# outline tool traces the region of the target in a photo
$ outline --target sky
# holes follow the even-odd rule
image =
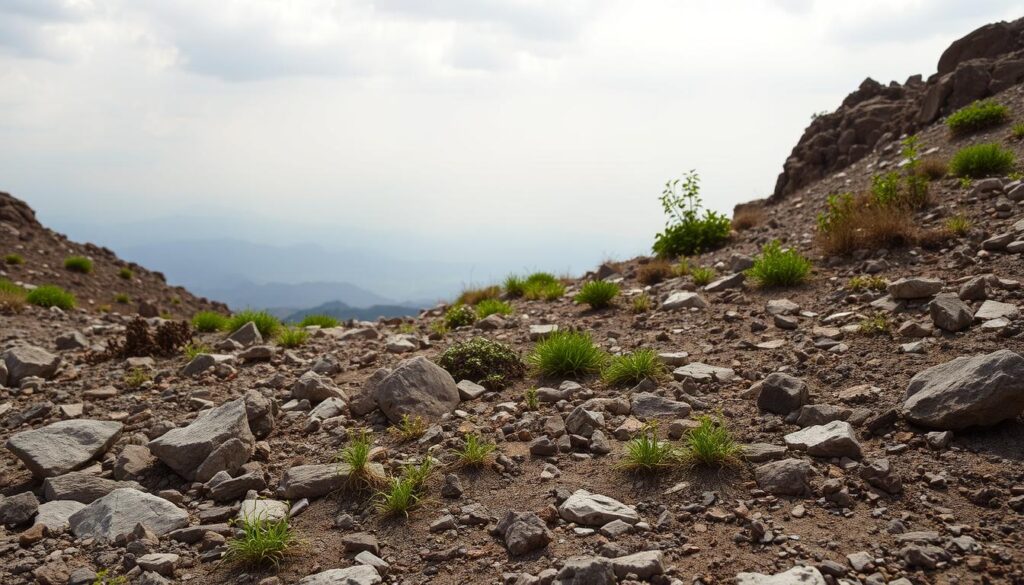
[[[0,188],[30,202],[44,222],[67,232],[126,246],[153,240],[231,238],[282,245],[313,243],[335,248],[370,248],[387,256],[482,265],[475,278],[519,265],[582,272],[603,259],[648,252],[653,236],[665,223],[657,198],[665,181],[693,168],[700,173],[705,204],[720,211],[770,193],[783,162],[815,111],[831,110],[868,75],[883,82],[933,73],[940,53],[951,41],[985,23],[1022,16],[1024,2],[992,0],[826,0],[558,0],[0,0]],[[148,226],[130,242],[123,226]]]

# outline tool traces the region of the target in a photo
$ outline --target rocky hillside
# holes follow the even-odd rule
[[[610,585],[616,583],[778,585],[1024,583],[1024,327],[1021,253],[1024,249],[1024,190],[1016,173],[972,181],[937,176],[929,185],[929,203],[913,213],[913,227],[934,235],[897,247],[862,249],[845,256],[825,255],[816,236],[817,217],[830,193],[866,191],[877,173],[906,167],[895,125],[856,157],[786,190],[786,197],[743,207],[744,225],[721,249],[689,259],[689,266],[714,269],[711,281],[673,273],[651,257],[611,263],[531,301],[512,288],[467,294],[468,303],[499,293],[512,312],[478,318],[466,310],[434,309],[418,317],[308,328],[307,335],[264,336],[253,322],[234,332],[197,333],[189,355],[132,355],[120,341],[141,326],[125,313],[30,311],[5,317],[0,379],[0,494],[0,583],[169,583]],[[600,354],[621,355],[648,349],[656,358],[635,381],[575,365],[569,375],[538,374],[545,342],[573,331],[589,334]],[[1015,84],[992,97],[1010,110],[1009,122],[953,139],[942,118],[917,125],[922,157],[945,160],[967,144],[998,143],[1024,161],[1024,146],[1011,129],[1024,120],[1024,87]],[[756,286],[744,273],[764,245],[774,239],[811,259],[808,281],[785,289]],[[572,300],[585,283],[617,283],[621,291],[608,307],[593,310]],[[33,256],[31,241],[18,240],[30,271],[84,249],[49,247],[49,255]],[[954,78],[963,60],[992,54],[962,46],[939,67]],[[259,557],[285,541],[282,557]],[[945,227],[954,216],[963,230]]]

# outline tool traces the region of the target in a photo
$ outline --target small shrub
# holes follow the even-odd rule
[[[1013,125],[1011,129],[1011,133],[1012,137],[1018,140],[1024,139],[1024,123],[1018,123]]]
[[[743,231],[748,230],[762,223],[766,215],[764,208],[760,205],[745,205],[735,212],[732,221],[732,228],[737,231]]]
[[[496,448],[495,444],[485,441],[475,434],[470,433],[465,436],[465,442],[458,454],[460,464],[467,467],[480,467],[486,463]]]
[[[267,566],[278,566],[298,540],[290,526],[287,516],[278,520],[273,520],[258,518],[244,518],[234,524],[241,530],[240,534],[229,539],[226,543],[226,551],[223,560],[251,568]]]
[[[426,431],[427,425],[423,418],[419,416],[410,416],[403,413],[400,423],[391,427],[389,431],[401,441],[406,442],[417,439],[423,435]]]
[[[660,441],[657,437],[657,426],[653,423],[649,423],[642,428],[638,434],[626,443],[624,459],[618,466],[627,471],[643,473],[649,473],[661,470],[672,465],[677,460],[677,454],[675,450],[669,443]]]
[[[389,479],[388,489],[378,492],[376,505],[378,512],[385,516],[408,516],[408,512],[419,503],[420,497],[413,481],[407,477],[395,477]]]
[[[628,354],[612,357],[602,372],[602,378],[608,384],[614,386],[630,386],[635,385],[646,379],[656,380],[663,376],[665,367],[654,350],[640,349]]]
[[[189,343],[184,347],[183,352],[187,360],[190,361],[201,354],[208,354],[212,352],[212,350],[208,345],[200,343]]]
[[[694,283],[698,286],[704,286],[710,283],[714,278],[716,273],[711,267],[697,267],[690,270],[690,274]]]
[[[337,319],[329,315],[319,314],[313,315],[306,315],[298,324],[299,327],[303,327],[317,326],[323,328],[332,328],[340,325],[340,321]]]
[[[124,293],[119,293],[114,296],[114,301],[119,304],[127,304],[130,302],[130,298],[128,294]]]
[[[118,275],[121,279],[126,280],[131,280],[134,276],[133,272],[130,268],[124,267],[119,270]]]
[[[495,298],[481,300],[476,306],[476,315],[480,320],[492,314],[511,315],[513,310],[512,306],[508,303]]]
[[[525,291],[526,281],[524,278],[517,275],[508,275],[503,284],[503,288],[506,294],[512,297],[522,297]]]
[[[432,322],[429,326],[430,332],[438,337],[443,337],[448,333],[449,329],[445,323],[443,319]]]
[[[462,304],[451,306],[446,312],[444,318],[444,322],[447,328],[454,329],[459,327],[472,325],[476,320],[476,314],[472,307]]]
[[[184,321],[167,321],[158,325],[152,330],[145,320],[137,316],[127,325],[123,339],[111,341],[105,351],[89,355],[90,361],[97,362],[117,358],[157,356],[170,357],[181,353],[192,340],[192,332],[188,322]]]
[[[20,312],[24,309],[28,292],[25,289],[6,279],[0,277],[0,313],[15,313]]]
[[[537,343],[527,361],[538,374],[548,377],[577,377],[597,373],[606,361],[606,357],[603,351],[595,345],[588,334],[579,332],[557,331]]]
[[[812,266],[811,262],[794,249],[783,250],[778,241],[772,241],[764,246],[760,255],[756,258],[753,266],[745,273],[758,285],[766,287],[779,287],[794,286],[802,283],[807,279]]]
[[[858,325],[858,331],[863,334],[868,335],[872,335],[888,333],[892,328],[893,325],[890,317],[881,313],[872,316],[864,318]]]
[[[281,347],[288,348],[296,348],[302,346],[308,341],[309,335],[305,329],[294,327],[283,327],[277,334],[277,342]]]
[[[826,211],[819,215],[817,236],[819,244],[827,254],[847,254],[859,249],[876,249],[884,247],[898,247],[914,242],[918,231],[910,209],[902,206],[886,207],[873,202],[870,196],[856,196],[848,194],[829,195]]]
[[[263,338],[272,338],[282,326],[279,319],[266,311],[260,311],[248,309],[233,314],[228,320],[226,330],[233,332],[237,330],[249,322],[253,322]]]
[[[631,305],[631,311],[638,314],[646,312],[650,310],[652,306],[652,301],[650,296],[645,293],[641,293],[633,298]]]
[[[73,294],[55,285],[42,285],[28,292],[26,299],[28,303],[45,308],[56,307],[65,310],[72,310],[76,305],[76,299]]]
[[[931,181],[942,179],[948,174],[948,161],[943,159],[933,157],[922,160],[918,170],[918,174]]]
[[[957,214],[946,219],[944,226],[947,231],[954,236],[961,237],[967,234],[973,226],[973,222],[962,214]]]
[[[482,301],[490,299],[495,299],[501,295],[501,287],[495,285],[476,289],[468,289],[463,291],[455,302],[457,304],[476,305]]]
[[[982,178],[990,176],[1003,175],[1012,171],[1015,164],[1015,157],[1013,151],[1005,148],[996,143],[983,143],[962,148],[954,155],[950,163],[950,171],[954,176],[969,178]]]
[[[1008,107],[989,100],[980,100],[962,108],[948,117],[946,121],[948,127],[954,136],[961,136],[1000,125],[1009,120],[1010,114]]]
[[[620,294],[620,288],[618,284],[600,280],[586,282],[581,288],[579,292],[573,299],[578,303],[584,303],[589,305],[593,309],[600,309],[609,306],[614,298]]]
[[[733,439],[728,429],[721,420],[717,420],[706,414],[698,418],[699,425],[687,433],[682,456],[683,460],[694,464],[706,466],[720,466],[737,463],[740,447]]]
[[[666,260],[660,259],[655,259],[645,264],[641,265],[638,271],[637,279],[641,284],[650,285],[656,284],[670,278],[674,275],[674,270],[672,264]]]
[[[93,269],[93,263],[91,259],[81,256],[72,256],[64,259],[64,268],[70,271],[85,274],[91,273]]]
[[[869,290],[876,291],[882,291],[886,290],[888,284],[885,279],[877,276],[857,276],[850,279],[847,288],[853,292],[861,292]]]
[[[665,230],[656,235],[653,250],[656,255],[665,258],[673,258],[683,255],[694,255],[717,247],[728,239],[731,229],[731,222],[728,217],[710,210],[703,210],[699,190],[699,177],[695,171],[691,171],[683,176],[682,180],[678,179],[667,182],[660,199],[664,211],[668,218]]]
[[[522,376],[525,372],[525,366],[518,353],[507,345],[481,337],[466,341],[455,343],[443,352],[438,360],[438,364],[450,373],[456,381],[468,380],[478,383],[486,382],[485,386],[492,390],[498,390],[505,387],[509,382]]]
[[[124,380],[127,387],[132,388],[138,388],[152,379],[149,372],[144,368],[138,367],[133,369],[125,375]]]
[[[4,256],[4,263],[8,265],[23,265],[25,262],[24,258],[20,255],[15,253],[11,253]]]
[[[229,319],[222,314],[211,311],[200,311],[193,316],[192,323],[193,328],[200,332],[213,332],[227,329],[228,325]]]
[[[125,575],[115,576],[111,576],[109,573],[109,569],[104,569],[97,571],[96,576],[91,585],[128,585],[128,579]]]
[[[383,479],[376,474],[370,464],[370,452],[372,448],[372,438],[369,432],[364,429],[357,434],[353,434],[348,443],[340,452],[339,459],[348,466],[348,482],[350,486],[359,489],[378,485]]]
[[[527,410],[532,411],[538,410],[540,405],[538,391],[536,387],[529,387],[524,393],[524,404]]]

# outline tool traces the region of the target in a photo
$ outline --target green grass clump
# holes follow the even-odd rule
[[[669,443],[660,441],[657,437],[657,427],[655,423],[649,423],[643,427],[637,435],[626,443],[623,461],[619,462],[619,467],[627,471],[642,473],[649,473],[661,470],[671,466],[677,459],[677,452]]]
[[[506,294],[512,297],[522,297],[525,291],[526,283],[526,279],[518,275],[511,274],[506,277],[502,287]]]
[[[97,571],[96,576],[91,585],[128,585],[128,579],[125,575],[115,576],[110,575],[109,569],[104,569]]]
[[[778,241],[772,241],[764,246],[760,255],[756,258],[753,266],[745,272],[754,282],[763,287],[780,287],[793,286],[803,283],[809,275],[812,265],[810,261],[794,249],[783,250]]]
[[[973,222],[963,215],[959,214],[948,218],[947,219],[944,226],[950,234],[961,237],[967,234],[973,226]]]
[[[93,269],[93,263],[91,259],[81,256],[72,256],[64,259],[64,265],[65,269],[74,272],[85,274],[91,273]]]
[[[495,298],[485,299],[476,304],[476,315],[480,320],[492,314],[511,315],[513,311],[512,306],[508,303]]]
[[[560,299],[565,293],[565,286],[558,278],[551,274],[542,272],[532,274],[521,282],[522,296],[529,300],[546,300],[548,301]],[[506,287],[509,283],[506,280]]]
[[[580,332],[557,331],[538,342],[533,351],[526,359],[540,376],[550,377],[579,377],[599,372],[606,361],[606,355],[592,340],[588,334]]]
[[[523,402],[527,410],[532,411],[538,410],[540,404],[538,391],[536,387],[529,387],[524,393],[524,397]]]
[[[148,370],[144,368],[138,367],[133,369],[125,375],[124,380],[127,387],[132,388],[139,388],[145,383],[151,380],[152,378]]]
[[[1010,112],[1007,107],[989,100],[978,100],[950,115],[946,120],[947,126],[954,136],[961,136],[1003,124],[1009,120]]]
[[[233,314],[227,321],[226,330],[232,332],[236,331],[250,321],[254,323],[260,333],[265,339],[272,337],[280,329],[282,325],[279,319],[266,311],[259,311],[247,309]]]
[[[683,460],[693,464],[720,467],[724,465],[737,463],[740,448],[723,422],[706,415],[698,418],[699,426],[689,431],[685,438],[685,444],[681,456]]]
[[[24,258],[20,255],[15,253],[11,253],[4,256],[4,263],[8,265],[23,265],[25,262]]]
[[[962,148],[952,158],[950,164],[950,171],[954,176],[969,178],[981,178],[1006,174],[1012,171],[1015,164],[1015,157],[1012,151],[996,143],[983,143]]]
[[[491,299],[495,299],[501,295],[501,287],[494,285],[491,286],[473,289],[467,289],[462,292],[455,302],[455,304],[462,304],[474,306],[485,300]]]
[[[372,449],[372,436],[367,430],[363,429],[349,439],[348,443],[339,454],[338,459],[348,466],[348,482],[350,486],[359,489],[379,485],[383,479],[376,474],[370,464],[370,453]]]
[[[76,299],[73,294],[56,285],[42,285],[28,292],[26,299],[28,303],[45,308],[56,307],[65,310],[72,310],[76,305]]]
[[[635,385],[646,379],[656,380],[664,375],[665,367],[654,350],[647,349],[641,349],[628,354],[612,357],[602,372],[602,378],[608,385],[621,386]]]
[[[408,512],[419,503],[420,497],[414,483],[409,477],[390,477],[388,487],[384,490],[378,492],[376,509],[384,516],[408,516]]]
[[[448,309],[444,316],[444,324],[449,329],[454,329],[459,327],[472,325],[476,320],[476,313],[472,307],[464,304],[456,304]]]
[[[732,226],[731,221],[726,215],[703,209],[699,193],[699,177],[695,171],[691,171],[679,179],[667,181],[660,198],[663,209],[668,218],[667,226],[664,231],[656,235],[652,250],[661,258],[674,258],[684,255],[694,255],[717,247],[728,239]]]
[[[403,414],[400,423],[391,427],[389,430],[400,442],[407,442],[420,438],[426,431],[427,425],[423,418],[419,416],[413,416],[411,417],[407,414]]]
[[[1011,133],[1012,137],[1019,140],[1024,138],[1024,123],[1018,123],[1013,125],[1011,129]]]
[[[339,320],[329,315],[318,314],[314,315],[307,315],[297,324],[300,327],[318,326],[322,328],[329,328],[336,327],[340,324]]]
[[[645,293],[641,293],[633,298],[631,304],[631,311],[634,313],[643,313],[649,311],[652,306],[652,301],[650,296]]]
[[[208,345],[200,343],[189,343],[184,347],[183,352],[186,358],[190,361],[201,354],[208,354],[212,352],[211,348]]]
[[[126,280],[131,280],[134,275],[133,271],[130,268],[124,267],[119,270],[118,275],[121,279]]]
[[[288,517],[277,520],[257,518],[244,518],[240,521],[235,522],[236,527],[240,528],[241,534],[231,538],[226,543],[227,550],[223,558],[228,562],[251,568],[267,566],[278,566],[298,540],[289,524]]]
[[[219,313],[211,311],[200,311],[193,316],[192,323],[193,328],[200,332],[213,332],[227,329],[228,325],[229,319],[223,315]]]
[[[288,348],[296,348],[302,346],[308,341],[309,333],[304,329],[296,327],[283,327],[277,334],[277,342],[281,347]]]
[[[891,318],[883,313],[879,313],[872,316],[864,318],[858,325],[858,331],[863,334],[868,335],[886,334],[892,329],[893,325]]]
[[[707,267],[696,267],[691,269],[690,274],[694,282],[698,286],[704,286],[710,283],[714,278],[716,274],[713,268]]]
[[[127,304],[130,302],[130,298],[128,294],[124,293],[119,293],[114,296],[114,301],[119,304]]]
[[[877,291],[884,291],[888,284],[886,280],[878,276],[856,276],[851,278],[847,286],[848,289],[853,292],[863,292],[868,290]]]
[[[607,307],[611,304],[613,299],[618,296],[620,292],[619,284],[598,280],[586,282],[574,298],[577,303],[584,303],[590,305],[591,309],[599,309]]]
[[[458,453],[460,464],[467,467],[480,467],[486,463],[496,448],[496,444],[485,441],[475,434],[470,433],[465,436],[464,445]]]
[[[505,387],[509,382],[522,376],[525,372],[525,366],[517,352],[507,345],[481,337],[477,337],[470,340],[455,343],[444,351],[438,360],[438,364],[450,373],[456,381],[467,380],[484,385],[492,390],[498,390]]]

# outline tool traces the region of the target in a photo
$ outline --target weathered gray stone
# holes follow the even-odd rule
[[[6,386],[17,387],[23,378],[34,377],[49,379],[54,376],[61,362],[61,357],[36,346],[26,345],[20,345],[7,350],[1,354],[7,370]]]
[[[335,385],[331,379],[320,375],[311,370],[304,373],[293,385],[291,391],[293,397],[299,400],[306,399],[315,404],[332,397],[347,401],[347,397],[343,391]]]
[[[14,435],[9,439],[6,445],[9,450],[17,456],[36,477],[43,478],[59,475],[82,468],[95,457],[105,452],[114,443],[124,426],[118,422],[81,419],[56,422],[40,428],[22,432]]]
[[[320,497],[344,487],[349,475],[349,469],[346,464],[305,465],[295,466],[288,469],[280,480],[278,491],[281,496],[293,501],[302,498],[315,498]]]
[[[552,585],[615,585],[616,579],[612,560],[602,557],[582,556],[568,558],[555,577]]]
[[[449,373],[423,356],[418,356],[401,362],[388,374],[373,387],[373,394],[379,407],[393,424],[400,422],[403,415],[418,416],[430,421],[438,420],[445,414],[452,412],[460,402],[460,395],[456,384]]]
[[[39,502],[35,494],[30,491],[26,491],[7,497],[0,495],[0,524],[12,526],[19,526],[27,523],[36,513],[39,507]]]
[[[115,541],[130,535],[138,524],[142,524],[158,536],[188,525],[188,513],[166,500],[131,488],[121,488],[113,491],[70,516],[69,523],[72,531],[78,538],[97,538]]]
[[[824,457],[848,457],[854,459],[860,459],[862,452],[852,426],[844,421],[837,420],[823,425],[811,426],[785,436],[784,440],[791,449],[802,450],[813,456]]]
[[[242,502],[236,518],[240,521],[257,522],[268,521],[272,522],[287,517],[291,506],[286,502],[269,499],[255,499],[253,500],[246,500]]]
[[[173,470],[186,479],[195,480],[201,466],[205,482],[218,471],[223,470],[233,473],[252,456],[255,440],[248,426],[246,407],[244,399],[237,399],[202,413],[198,418],[186,427],[178,427],[149,442],[150,451]],[[223,445],[234,439],[238,441],[222,449]]]
[[[757,399],[757,404],[759,408],[766,411],[784,415],[797,409],[807,403],[809,394],[806,384],[803,380],[782,372],[773,372],[762,381],[760,392]]]
[[[228,339],[236,342],[245,347],[262,344],[264,341],[262,335],[254,322],[251,321],[246,323],[230,334]]]
[[[954,430],[974,426],[983,426],[1014,418],[1024,410],[1024,357],[1010,350],[1003,349],[989,354],[970,357],[960,357],[924,370],[913,377],[908,385],[903,410],[908,421],[921,426],[942,430]]]
[[[342,569],[332,569],[319,573],[307,576],[298,581],[297,585],[376,585],[382,582],[382,578],[375,567],[368,565],[358,565]]]
[[[869,461],[860,467],[860,477],[871,485],[891,494],[898,494],[902,489],[902,482],[900,476],[892,468],[888,459],[881,458]]]
[[[956,294],[938,294],[929,304],[929,310],[932,320],[936,327],[952,333],[969,328],[975,318],[971,310]]]
[[[495,533],[503,538],[510,553],[514,556],[525,554],[544,547],[552,540],[553,536],[539,516],[532,512],[521,512],[509,511],[498,523],[495,529]]]
[[[48,501],[40,505],[34,520],[33,525],[40,524],[47,527],[52,533],[58,533],[69,528],[69,519],[72,515],[86,506],[80,502],[65,500]]]
[[[755,478],[758,485],[762,490],[775,495],[804,496],[810,494],[810,484],[809,479],[811,472],[811,467],[809,463],[800,459],[791,458],[764,464],[755,468]]]
[[[653,418],[669,416],[674,417],[685,417],[691,412],[692,408],[690,405],[684,402],[672,400],[652,393],[641,392],[634,394],[631,398],[631,413],[635,416],[647,418]]]
[[[44,497],[49,501],[60,500],[75,501],[84,504],[88,504],[108,494],[116,489],[127,488],[142,489],[134,480],[125,482],[112,480],[81,472],[70,472],[62,475],[48,478],[43,481]]]
[[[708,306],[706,301],[697,293],[684,291],[679,291],[671,294],[662,304],[662,310],[672,310],[684,308],[694,308],[703,309]]]
[[[1019,310],[1017,306],[1012,304],[990,300],[986,300],[982,304],[973,318],[982,321],[1003,318],[1011,320],[1016,319],[1019,315]]]
[[[902,278],[889,284],[887,288],[890,295],[895,299],[918,299],[931,297],[941,291],[943,284],[941,280],[930,278],[910,277],[912,278]]]
[[[644,580],[650,580],[650,578],[664,573],[663,558],[663,551],[651,550],[618,557],[612,559],[614,573],[619,579],[623,579],[628,575],[632,574]]]
[[[826,580],[817,568],[806,566],[798,566],[781,573],[769,575],[754,573],[739,573],[736,577],[736,585],[826,585]]]
[[[735,371],[730,368],[726,368],[714,366],[698,362],[693,362],[673,370],[673,375],[676,380],[680,380],[690,379],[700,382],[706,381],[729,382],[736,378]]]
[[[565,520],[586,526],[601,526],[614,520],[621,520],[630,524],[636,524],[640,519],[639,514],[632,508],[610,497],[598,494],[594,494],[582,489],[576,491],[559,506],[559,513]]]

